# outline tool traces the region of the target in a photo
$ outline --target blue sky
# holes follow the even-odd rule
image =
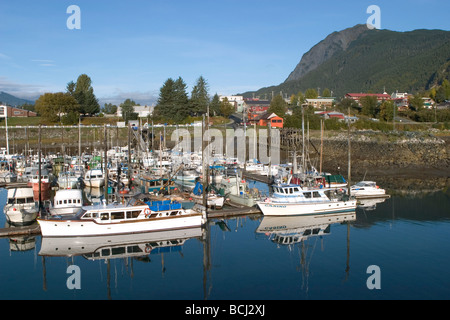
[[[85,72],[92,78],[95,95],[102,101],[119,103],[129,97],[140,103],[149,103],[156,98],[165,79],[182,77],[188,86],[189,93],[198,77],[202,76],[208,81],[210,94],[233,94],[278,84],[284,81],[306,52],[329,34],[367,21],[370,15],[366,12],[369,5],[379,5],[381,12],[381,28],[397,31],[408,31],[418,29],[450,29],[450,0],[381,1],[377,0],[327,1],[277,0],[131,0],[127,1],[97,0],[1,0],[0,8],[0,90],[25,98],[37,98],[41,93],[64,91],[67,83]],[[78,5],[81,11],[81,30],[69,30],[66,22],[70,16],[66,11],[70,5]]]

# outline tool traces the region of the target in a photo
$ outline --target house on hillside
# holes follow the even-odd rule
[[[317,109],[323,109],[332,107],[332,106],[335,101],[335,99],[333,98],[318,98],[314,99],[306,99],[305,102],[306,105],[310,105]]]
[[[11,117],[36,117],[38,113],[27,110],[19,108],[7,106],[5,105],[0,105],[0,118]]]
[[[377,98],[378,102],[381,102],[385,100],[392,100],[392,96],[386,93],[381,94],[361,93],[347,93],[345,96],[345,98],[354,100],[355,101],[359,104],[360,103],[360,99],[366,96],[373,96]]]
[[[269,125],[269,123],[272,128],[283,128],[284,122],[283,118],[279,117],[274,113],[265,112],[267,113],[262,114],[251,120],[249,121],[254,122],[256,122],[257,125],[262,126],[267,126]]]

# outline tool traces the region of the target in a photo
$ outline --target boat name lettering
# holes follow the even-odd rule
[[[267,207],[278,208],[286,208],[286,205],[278,205],[270,204],[266,204]]]

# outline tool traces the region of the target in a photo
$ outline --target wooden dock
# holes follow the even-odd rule
[[[0,228],[0,238],[9,237],[21,236],[25,236],[40,235],[41,233],[40,226],[36,224],[32,224],[34,225],[26,226],[5,228]]]
[[[239,216],[252,215],[262,215],[261,211],[256,207],[248,207],[242,206],[244,207],[234,208],[224,208],[220,210],[208,210],[207,213],[207,217],[208,219],[213,218],[227,218]]]

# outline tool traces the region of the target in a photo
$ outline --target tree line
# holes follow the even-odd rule
[[[66,92],[48,93],[41,95],[35,103],[34,109],[42,117],[44,122],[55,123],[60,123],[65,125],[69,125],[78,123],[80,115],[86,115],[91,116],[100,112],[100,106],[92,88],[92,82],[89,76],[82,74],[78,78],[76,82],[70,81],[66,87]]]
[[[209,86],[207,80],[202,76],[200,76],[193,87],[189,98],[187,91],[187,86],[183,79],[179,77],[175,80],[169,77],[161,87],[158,99],[154,110],[153,119],[177,123],[185,121],[189,117],[197,117],[207,113],[209,108],[209,114],[212,116],[223,116],[228,117],[235,111],[234,106],[225,99],[221,100],[217,93],[211,98],[209,94]]]

